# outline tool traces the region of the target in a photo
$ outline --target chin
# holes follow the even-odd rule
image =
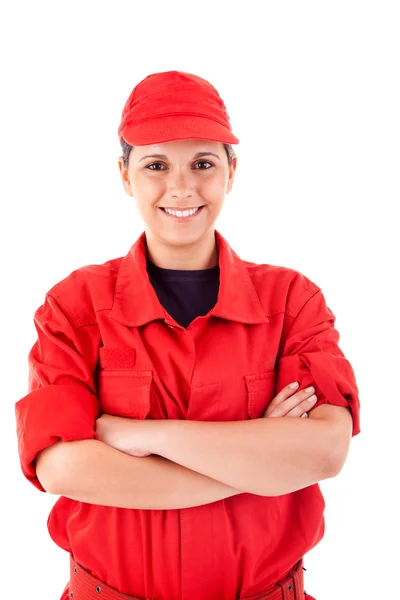
[[[202,230],[187,232],[164,232],[158,236],[167,244],[175,246],[183,246],[190,245],[195,243],[199,240],[205,235],[207,231],[202,229]]]

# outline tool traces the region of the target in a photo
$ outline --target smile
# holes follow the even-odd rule
[[[181,220],[189,220],[196,215],[201,212],[204,207],[205,206],[201,206],[196,208],[184,210],[183,211],[175,210],[168,208],[161,208],[162,211],[170,217]]]

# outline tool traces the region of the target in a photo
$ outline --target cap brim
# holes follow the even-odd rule
[[[220,142],[230,144],[239,144],[239,139],[235,136],[225,127],[217,122],[207,118],[198,116],[178,115],[174,116],[165,116],[150,120],[137,124],[131,124],[127,123],[119,132],[120,139],[122,138],[129,144],[133,146],[138,145],[148,145],[182,139],[201,139]]]

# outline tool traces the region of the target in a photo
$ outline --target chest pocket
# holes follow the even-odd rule
[[[151,370],[140,370],[135,368],[135,350],[130,348],[109,348],[99,347],[99,358],[100,368],[98,372],[97,387],[97,392],[102,412],[112,415],[138,419],[145,419],[150,412],[151,404],[151,390],[153,375]]]
[[[276,384],[276,370],[264,372],[258,374],[246,375],[244,377],[246,386],[247,396],[246,405],[247,403],[247,418],[250,419],[262,418],[269,404],[275,396]]]
[[[122,370],[102,370],[99,372],[98,385],[98,395],[103,413],[118,416],[139,419],[145,419],[150,412],[151,396],[152,371]]]

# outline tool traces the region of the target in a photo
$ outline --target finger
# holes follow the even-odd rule
[[[286,416],[293,417],[297,417],[302,416],[303,413],[307,413],[315,404],[317,400],[317,397],[314,393],[313,395],[306,399],[302,401],[302,402],[289,412],[288,412]]]
[[[284,416],[285,413],[282,410],[281,404],[291,397],[296,394],[299,384],[298,382],[293,382],[282,389],[272,400],[269,404],[265,413],[264,412],[264,416],[271,416],[273,412],[273,416]],[[294,405],[289,407],[291,409]],[[277,413],[274,412],[278,409]]]
[[[293,392],[293,388],[286,386],[271,402],[268,407],[264,416],[272,416],[277,417],[286,416],[299,405],[305,401],[315,392],[315,388],[311,386],[305,389]],[[302,410],[297,412],[292,416],[299,416],[306,410]]]
[[[270,403],[270,406],[276,406],[278,405],[284,400],[295,393],[298,390],[299,384],[298,382],[292,382],[283,388],[273,399]]]

